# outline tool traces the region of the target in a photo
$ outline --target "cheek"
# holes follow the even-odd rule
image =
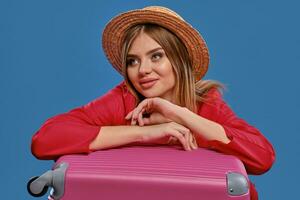
[[[128,78],[131,82],[133,75],[133,74],[132,70],[128,69],[126,70]]]
[[[170,87],[174,87],[176,83],[174,82],[176,82],[175,73],[173,70],[173,68],[172,68],[167,71],[166,72],[167,82],[166,84]]]
[[[134,69],[127,69],[127,75],[130,82],[135,85],[136,79],[136,73]]]
[[[169,80],[169,85],[173,87],[175,86],[175,75],[173,71],[171,73],[170,71]]]
[[[175,81],[175,73],[171,64],[167,63],[169,64],[164,65],[161,69],[161,73],[163,76],[168,78],[168,80],[172,82]]]

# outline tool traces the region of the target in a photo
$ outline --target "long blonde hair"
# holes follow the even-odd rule
[[[145,98],[134,88],[127,75],[127,68],[126,61],[128,52],[134,40],[141,32],[145,33],[158,43],[164,50],[174,70],[175,74],[175,88],[174,93],[177,105],[185,107],[192,111],[196,113],[198,108],[198,103],[208,101],[205,97],[206,92],[213,88],[221,89],[225,89],[224,85],[218,81],[210,80],[200,80],[195,83],[194,70],[191,64],[189,56],[187,50],[185,46],[178,37],[168,30],[160,26],[155,24],[139,24],[130,28],[126,33],[123,45],[122,52],[122,69],[127,87],[136,98],[136,105]]]

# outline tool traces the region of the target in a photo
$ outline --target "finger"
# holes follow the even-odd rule
[[[136,125],[137,123],[137,119],[136,118],[132,118],[131,121],[131,125]]]
[[[178,128],[180,132],[184,135],[186,142],[186,143],[188,150],[193,150],[190,148],[192,148],[190,140],[191,140],[191,133],[189,129],[179,124]]]
[[[169,145],[172,145],[176,143],[177,139],[176,137],[172,136],[170,136],[168,142]]]
[[[188,142],[191,149],[194,149],[193,140],[192,134],[188,134],[189,136],[189,142]]]
[[[137,118],[136,111],[136,110],[135,108],[132,114],[131,123],[133,125],[134,125]]]
[[[185,148],[187,149],[185,150],[190,150],[189,144],[189,140],[188,135],[190,131],[190,130],[182,125],[177,123],[173,123],[174,125],[175,130],[177,130],[178,134],[179,132],[181,136],[179,136],[177,137]],[[183,137],[184,139],[184,143],[182,143],[182,139],[181,141],[179,137]]]
[[[184,135],[188,143],[189,143],[190,138],[189,140],[190,130],[189,129],[179,124],[176,125],[178,126],[174,128]]]
[[[180,142],[185,150],[188,151],[187,143],[184,135],[179,131],[175,130],[176,131],[172,132],[172,135],[176,137]]]
[[[150,118],[143,118],[142,121],[143,119],[143,124],[146,125],[152,124],[151,123]]]
[[[131,125],[135,125],[136,123],[136,119],[133,114],[131,120]]]
[[[132,113],[134,112],[130,111],[126,116],[125,119],[127,120],[131,118],[132,117]]]
[[[171,140],[171,144],[174,145],[180,145],[181,143],[177,137],[171,136],[172,137]]]
[[[138,122],[140,126],[143,126],[144,125],[143,120],[143,113],[145,109],[143,108],[139,114],[138,117]]]
[[[197,141],[194,135],[193,136],[193,143],[195,146],[197,150],[198,148],[198,146]]]
[[[187,147],[189,151],[191,150],[190,141],[190,134],[188,132],[184,132],[185,140],[186,138]]]
[[[140,113],[143,108],[142,104],[139,104],[134,110],[132,116],[132,120],[135,124],[138,119]]]
[[[136,125],[138,118],[139,112],[139,108],[135,108],[133,111],[132,115],[131,122],[132,125]]]
[[[152,113],[153,111],[153,103],[154,105],[153,100],[154,102],[153,98],[149,98],[145,99],[136,107],[140,109],[143,108],[144,108],[147,113]]]
[[[194,138],[193,134],[190,134],[190,142],[192,149],[195,149],[193,150],[197,149],[197,147],[194,142]]]
[[[170,144],[174,144],[172,143],[173,141],[173,136],[170,136],[167,142],[167,144],[172,145]]]
[[[182,136],[183,134],[185,145],[186,151],[190,151],[191,150],[189,144],[188,140],[189,142],[188,134],[186,132],[181,132]]]

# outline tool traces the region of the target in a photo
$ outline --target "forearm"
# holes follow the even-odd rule
[[[89,145],[92,140],[96,137],[99,131],[100,127],[98,126],[94,126],[78,122],[72,121],[63,120],[62,117],[57,117],[49,120],[36,132],[32,138],[31,149],[32,153],[36,158],[41,159],[52,159],[54,160],[63,155],[71,154],[84,153],[89,153]]]
[[[230,142],[230,141],[227,137],[224,129],[221,125],[213,121],[209,120],[194,113],[184,107],[180,107],[178,106],[171,115],[173,116],[174,121],[183,125],[188,128],[194,133],[196,137],[199,136],[206,139],[207,140],[217,140],[222,142],[226,144]]]
[[[138,142],[142,142],[143,137],[143,132],[145,128],[146,127],[132,126],[103,126],[96,137],[90,144],[89,149],[94,150],[107,149],[125,145],[132,143]]]

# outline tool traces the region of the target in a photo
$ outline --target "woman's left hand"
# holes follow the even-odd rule
[[[131,125],[136,125],[138,121],[138,126],[157,124],[165,123],[173,121],[172,119],[173,117],[173,113],[175,113],[176,105],[166,100],[159,97],[155,97],[153,98],[149,98],[145,99],[139,103],[139,104],[135,109],[128,113],[125,119],[129,120],[130,118],[131,120]],[[145,118],[144,119],[143,114],[149,114],[150,116]]]

